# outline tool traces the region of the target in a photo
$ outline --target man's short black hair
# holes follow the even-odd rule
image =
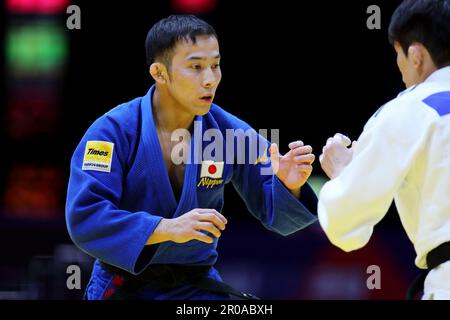
[[[437,68],[440,68],[450,64],[450,0],[404,0],[395,11],[391,19],[389,30],[389,40],[392,45],[396,40],[400,45],[407,56],[408,49],[411,44],[415,42],[421,43],[429,52],[433,61]]]
[[[205,35],[210,35],[218,39],[216,32],[213,27],[206,22],[193,15],[172,15],[157,22],[148,32],[145,44],[147,61],[148,65],[150,65],[158,59],[165,63],[169,68],[172,57],[173,51],[178,41],[190,41],[195,44],[196,42],[196,36]]]

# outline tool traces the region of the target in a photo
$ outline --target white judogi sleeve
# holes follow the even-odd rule
[[[426,139],[434,118],[432,114],[425,109],[418,106],[418,102],[405,95],[397,98],[385,105],[381,111],[369,120],[355,146],[352,160],[337,178],[327,182],[323,187],[319,195],[318,213],[319,221],[321,226],[332,243],[347,252],[361,248],[368,242],[373,232],[373,228],[386,214],[397,190],[408,173],[417,154]]]

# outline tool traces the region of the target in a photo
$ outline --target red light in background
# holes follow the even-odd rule
[[[32,13],[41,14],[52,14],[65,13],[66,9],[71,1],[67,0],[6,0],[6,6],[7,10],[11,13],[28,14]]]
[[[60,113],[58,109],[58,97],[51,92],[41,91],[37,89],[21,90],[10,96],[8,100],[4,126],[9,137],[14,140],[25,140],[41,134],[50,134],[56,132],[56,127]]]
[[[31,165],[14,165],[10,171],[6,186],[6,191],[3,198],[4,208],[3,206],[4,215],[9,218],[46,219],[58,218],[61,217],[62,208],[61,199],[63,187],[62,171],[58,168],[48,167],[43,168]]]
[[[194,14],[202,14],[210,12],[214,10],[217,6],[218,0],[171,0],[171,6],[173,10],[180,12]]]

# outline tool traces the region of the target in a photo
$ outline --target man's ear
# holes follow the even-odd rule
[[[159,62],[155,62],[153,63],[152,63],[149,69],[149,72],[152,77],[157,83],[164,84],[166,83],[167,71],[165,65]]]
[[[409,46],[408,51],[408,58],[411,62],[412,64],[415,68],[419,68],[424,64],[425,54],[424,50],[426,50],[424,46],[420,44],[416,43],[414,43]]]

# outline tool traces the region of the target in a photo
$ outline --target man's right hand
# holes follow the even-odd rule
[[[196,240],[211,244],[214,240],[209,236],[200,231],[206,231],[211,234],[216,238],[220,237],[221,233],[225,228],[227,220],[221,213],[213,209],[204,209],[196,208],[176,218],[168,219],[163,218],[147,241],[146,245],[154,244],[166,241],[172,241],[178,243],[184,243],[192,240]]]

